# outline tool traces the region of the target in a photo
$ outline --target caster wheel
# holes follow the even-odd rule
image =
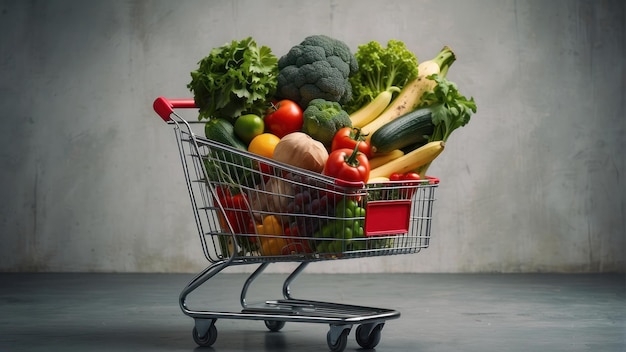
[[[265,324],[268,329],[273,332],[277,332],[281,330],[285,325],[285,321],[268,320],[264,320]]]
[[[209,329],[207,333],[203,336],[199,336],[199,334],[195,326],[193,329],[192,334],[192,336],[194,341],[197,345],[201,346],[206,347],[210,346],[214,344],[217,338],[217,329],[214,324],[212,324]]]
[[[381,331],[385,323],[382,323],[375,326],[368,336],[368,329],[361,325],[357,327],[356,332],[356,341],[362,348],[367,349],[372,349],[377,346],[380,341],[381,337]]]
[[[343,352],[347,345],[348,335],[350,331],[350,329],[345,329],[338,338],[336,342],[333,344],[331,340],[331,332],[330,330],[327,334],[327,342],[331,352]]]

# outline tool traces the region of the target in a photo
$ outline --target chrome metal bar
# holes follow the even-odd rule
[[[247,279],[242,288],[240,296],[240,303],[243,308],[247,308],[246,298],[247,292],[250,286],[254,281],[256,278],[260,276],[265,269],[270,263],[271,262],[265,262],[260,265]]]
[[[285,299],[292,299],[291,294],[290,286],[293,281],[297,278],[304,269],[308,266],[309,262],[301,262],[296,268],[286,279],[284,282],[283,287],[283,295]]]

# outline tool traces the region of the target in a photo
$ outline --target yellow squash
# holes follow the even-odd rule
[[[368,178],[373,179],[380,177],[388,177],[393,173],[404,173],[415,170],[421,166],[431,162],[444,150],[445,144],[443,141],[433,141],[385,164],[371,170]]]

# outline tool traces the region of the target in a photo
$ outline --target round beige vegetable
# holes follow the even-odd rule
[[[312,171],[321,173],[328,158],[328,152],[322,143],[314,139],[307,134],[300,132],[293,132],[283,137],[274,149],[273,159],[293,166],[306,169]]]
[[[251,208],[257,221],[261,221],[265,213],[267,212],[276,214],[283,222],[288,222],[289,218],[286,216],[278,215],[287,211],[287,207],[294,194],[294,190],[290,183],[278,178],[272,178],[265,184],[250,192],[249,197]]]

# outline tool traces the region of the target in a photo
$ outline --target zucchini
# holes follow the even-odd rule
[[[434,132],[434,126],[432,120],[432,111],[430,107],[425,108],[421,108],[403,115],[394,120],[387,123],[373,133],[370,140],[373,153],[385,153],[390,152],[396,149],[402,149],[408,146],[415,145],[422,145],[428,143],[428,137]]]

